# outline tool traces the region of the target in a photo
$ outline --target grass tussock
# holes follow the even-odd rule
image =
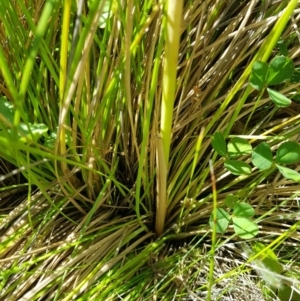
[[[294,291],[294,299],[299,289],[299,183],[287,179],[274,167],[262,172],[254,167],[250,174],[238,176],[231,174],[224,166],[224,160],[213,150],[211,142],[215,132],[222,132],[226,139],[243,136],[255,147],[261,141],[267,141],[274,153],[282,141],[290,140],[299,143],[299,102],[295,101],[285,109],[275,106],[267,94],[253,89],[248,83],[254,61],[268,62],[280,53],[278,41],[282,41],[296,69],[300,65],[299,40],[300,4],[296,1],[182,1],[182,11],[172,24],[167,6],[158,1],[35,1],[0,1],[0,171],[0,234],[0,300],[273,300],[287,300]],[[221,236],[209,227],[210,215],[224,204],[226,196],[233,194],[256,209],[254,219],[259,228],[259,235],[246,241],[236,236],[232,225]],[[287,81],[276,86],[276,90],[290,98],[299,92],[299,81]],[[278,261],[283,270],[276,274],[269,270],[262,255],[272,251],[275,266]],[[256,242],[266,246],[261,253],[255,255],[251,251]],[[252,156],[246,155],[242,159],[249,163]],[[295,163],[291,168],[299,172],[300,167]],[[282,288],[286,289],[286,299],[282,295]],[[174,44],[169,42],[174,34]]]

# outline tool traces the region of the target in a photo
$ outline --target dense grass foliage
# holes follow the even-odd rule
[[[296,1],[200,1],[113,0],[101,1],[16,0],[0,2],[0,209],[0,300],[289,300],[299,300],[299,216],[300,64],[300,3]]]

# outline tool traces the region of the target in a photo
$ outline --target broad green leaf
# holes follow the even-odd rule
[[[267,78],[267,81],[268,85],[276,85],[281,83],[289,79],[290,79],[293,74],[294,70],[294,66],[293,62],[290,58],[283,56],[276,56],[270,63],[269,70]]]
[[[291,89],[289,93],[289,95],[290,99],[298,102],[300,101],[300,94],[298,90],[299,89]]]
[[[233,225],[235,233],[241,238],[244,239],[250,239],[254,237],[258,234],[258,228],[257,224],[250,220],[246,218],[242,217],[233,217]]]
[[[54,150],[57,137],[57,132],[51,132],[49,136],[45,139],[44,146],[52,150]]]
[[[24,123],[21,123],[19,126],[18,134],[18,138],[23,142],[37,141],[40,138],[46,135],[48,128],[45,124],[30,124],[28,125]],[[12,131],[10,128],[6,131],[9,133],[13,132]]]
[[[290,80],[292,84],[293,83],[299,83],[300,81],[300,68],[296,68]]]
[[[300,94],[295,94],[290,98],[293,100],[297,102],[299,102],[300,100]]]
[[[238,198],[232,195],[227,195],[225,199],[225,205],[230,208],[233,209],[235,205],[239,200]]]
[[[19,132],[21,141],[26,142],[29,140],[38,140],[38,139],[46,134],[48,130],[48,127],[44,124],[29,124],[29,128],[26,124],[22,123],[21,125],[20,123],[20,130]]]
[[[252,69],[252,72],[249,79],[250,84],[254,89],[259,90],[263,89],[266,83],[266,77],[268,70],[268,64],[264,62],[256,61],[258,62],[254,62]]]
[[[273,251],[273,250],[265,246],[264,244],[260,243],[255,243],[252,248],[255,255],[262,251],[264,252],[256,259],[262,260],[261,261],[264,263],[265,267],[276,273],[281,274],[283,271],[281,264],[280,264],[276,255]]]
[[[251,173],[251,169],[250,165],[245,162],[241,161],[233,160],[226,160],[224,163],[225,167],[233,174],[236,175],[249,174]]]
[[[252,148],[248,141],[242,138],[236,137],[231,139],[227,146],[229,156],[232,157],[238,157],[244,155],[250,154],[252,152]]]
[[[14,105],[10,102],[4,97],[0,97],[0,116],[1,114],[0,119],[2,122],[2,118],[6,119],[6,121],[12,124],[13,124],[14,114],[15,112]]]
[[[273,163],[273,159],[272,152],[270,146],[265,142],[263,142],[253,149],[252,156],[252,162],[254,166],[261,170],[265,170],[271,167]]]
[[[278,297],[280,301],[296,301],[300,300],[300,294],[293,289],[292,289],[291,285],[293,284],[288,285],[284,283],[278,289],[277,297]]]
[[[253,254],[254,255],[256,255],[260,253],[260,254],[255,260],[255,265],[259,267],[258,273],[262,275],[262,277],[271,287],[276,289],[281,287],[282,285],[282,280],[276,275],[280,275],[283,271],[283,269],[276,255],[273,251],[273,250],[269,248],[261,243],[256,243],[252,246]]]
[[[296,182],[300,182],[300,173],[299,173],[296,171],[289,168],[284,167],[276,164],[277,167],[281,174],[287,179],[292,180]]]
[[[47,136],[43,145],[48,148],[52,150],[54,150],[57,137],[57,131],[54,131],[52,132]],[[66,144],[68,144],[70,143],[70,139],[68,135],[66,134],[65,133],[65,138]]]
[[[233,215],[237,217],[253,217],[255,215],[255,211],[253,207],[249,204],[244,202],[238,202],[234,207],[233,211]]]
[[[216,132],[213,136],[212,141],[212,145],[215,151],[221,156],[225,157],[227,156],[226,147],[226,142],[224,137],[220,132]]]
[[[217,219],[215,223],[214,222],[214,213],[211,214],[209,223],[212,230],[213,229],[216,224],[216,232],[219,233],[224,233],[228,226],[230,221],[230,216],[225,210],[221,208],[217,208],[216,211]]]
[[[283,164],[292,164],[298,162],[300,159],[300,145],[297,143],[292,141],[289,141],[282,143],[279,147],[276,154],[276,163]]]
[[[291,104],[291,100],[282,94],[276,91],[269,88],[267,88],[267,91],[270,98],[276,106],[281,107],[287,107]]]

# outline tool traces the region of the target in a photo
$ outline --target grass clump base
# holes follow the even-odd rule
[[[172,1],[77,1],[34,1],[1,1],[0,6],[0,147],[0,210],[0,300],[272,300],[299,300],[299,166],[299,35],[298,23],[300,7],[298,1],[178,1],[178,6],[172,9]]]

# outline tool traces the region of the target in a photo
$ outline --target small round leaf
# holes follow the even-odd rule
[[[250,165],[245,162],[241,161],[233,160],[226,160],[224,163],[225,167],[233,174],[236,175],[249,174],[251,173],[251,169]]]
[[[253,63],[252,72],[249,79],[250,84],[254,89],[259,90],[263,89],[266,83],[266,77],[268,70],[268,64],[264,62],[257,61]]]
[[[250,239],[254,237],[258,234],[258,228],[257,224],[250,220],[246,218],[242,217],[233,217],[233,225],[235,233],[241,238],[244,239]]]
[[[253,217],[255,215],[255,211],[253,207],[249,204],[244,202],[239,202],[234,206],[233,215],[237,217]]]
[[[256,147],[254,149],[252,153],[252,162],[254,166],[261,170],[265,170],[271,167],[273,163],[273,159],[272,152],[270,147],[266,142],[262,142]]]
[[[216,227],[216,232],[219,233],[224,233],[228,226],[230,221],[230,216],[225,210],[221,208],[217,208],[216,211],[216,220],[214,223],[214,213],[213,211],[210,217],[209,223],[212,230]]]
[[[220,132],[216,132],[213,136],[212,141],[212,145],[214,149],[220,156],[225,157],[227,156],[226,146],[226,142],[224,137]]]
[[[233,209],[235,205],[239,200],[238,198],[232,195],[227,195],[225,198],[225,205],[230,208]]]
[[[289,141],[282,143],[279,147],[276,154],[276,163],[285,164],[292,164],[298,162],[300,159],[300,145],[297,143],[292,141]]]
[[[283,56],[276,56],[270,63],[269,70],[267,78],[267,81],[268,85],[276,85],[281,83],[289,79],[290,79],[293,74],[294,70],[294,66],[293,62],[290,58]]]
[[[270,98],[275,105],[279,107],[287,107],[291,104],[291,100],[282,94],[276,91],[269,88],[267,88],[267,91]]]
[[[300,182],[300,174],[296,171],[289,168],[284,167],[276,164],[276,166],[280,172],[285,178],[296,182]]]
[[[248,141],[242,138],[236,137],[235,137],[231,139],[227,146],[228,150],[228,153],[230,157],[236,157],[246,155],[251,153],[252,152],[252,148]]]

